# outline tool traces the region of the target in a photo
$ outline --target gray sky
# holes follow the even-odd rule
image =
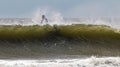
[[[39,8],[46,8],[51,9],[57,11],[58,11],[65,17],[120,17],[120,0],[0,0],[0,17],[31,17],[31,14]]]

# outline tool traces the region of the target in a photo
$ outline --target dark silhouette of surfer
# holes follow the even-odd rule
[[[42,15],[42,18],[41,23],[43,23],[45,21],[47,24],[48,20],[45,16],[46,15]]]

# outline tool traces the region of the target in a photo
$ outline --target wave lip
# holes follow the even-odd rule
[[[97,18],[62,18],[61,20],[61,17],[56,17],[56,16],[53,18],[49,18],[49,20],[48,24],[51,25],[55,25],[53,24],[58,25],[64,25],[79,24],[85,24],[89,25],[87,24],[96,25],[104,25],[111,26],[113,28],[120,29],[120,25],[119,27],[120,23],[119,25],[120,19],[120,18],[109,18],[105,17]],[[24,26],[39,25],[44,25],[47,23],[42,24],[40,23],[41,21],[40,17],[42,17],[40,16],[38,17],[36,18],[38,19],[32,18],[0,18],[0,25],[20,25]]]

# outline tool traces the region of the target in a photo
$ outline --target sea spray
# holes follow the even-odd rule
[[[34,14],[34,15],[32,19],[33,23],[36,23],[34,24],[40,25],[40,23],[41,25],[42,15],[46,15],[46,10],[44,10],[38,9]]]
[[[0,25],[18,25],[27,26],[38,25],[42,26],[43,25],[52,25],[50,26],[59,25],[66,25],[79,24],[94,25],[104,25],[111,26],[111,27],[116,29],[120,29],[120,18],[118,17],[111,17],[113,18],[109,17],[95,17],[97,18],[93,17],[79,18],[75,18],[63,17],[61,13],[58,11],[53,10],[49,9],[38,9],[32,14],[34,15],[30,18],[1,18],[0,21]],[[45,15],[48,20],[48,23],[44,22],[45,23],[41,23],[42,18],[40,17],[43,15]]]
[[[59,25],[62,24],[64,25],[65,24],[63,20],[63,18],[61,14],[62,13],[56,12],[58,11],[46,10],[38,9],[35,13],[32,19],[33,22],[38,25],[44,25],[48,24],[53,26],[55,24]],[[42,15],[45,15],[48,20],[47,24],[46,22],[41,23],[42,17],[41,19]]]
[[[57,20],[60,22],[56,22],[56,18],[52,19],[55,21],[51,21],[51,18],[50,20],[48,16],[48,18],[49,22],[47,24],[53,26],[54,25],[66,25],[79,24],[94,25],[104,25],[111,26],[111,27],[116,29],[120,29],[119,26],[120,28],[119,24],[120,26],[119,22],[120,24],[120,18],[111,18],[113,19],[109,18],[64,18],[64,16],[62,20],[60,19],[61,20]],[[41,16],[36,18],[35,17],[33,18],[1,18],[0,21],[0,25],[13,25],[11,26],[16,25],[28,26],[37,25],[42,25],[40,26],[45,25],[46,25],[46,23],[41,24],[40,22],[41,20],[40,21]],[[58,14],[58,15],[62,16],[59,14]],[[57,18],[59,18],[58,16]]]

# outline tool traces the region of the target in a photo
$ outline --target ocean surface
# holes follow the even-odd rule
[[[120,67],[120,27],[120,18],[64,18],[61,20],[55,19],[57,20],[50,20],[50,18],[48,23],[44,22],[42,25],[39,20],[38,22],[36,19],[26,18],[1,18],[0,21],[0,67]]]

